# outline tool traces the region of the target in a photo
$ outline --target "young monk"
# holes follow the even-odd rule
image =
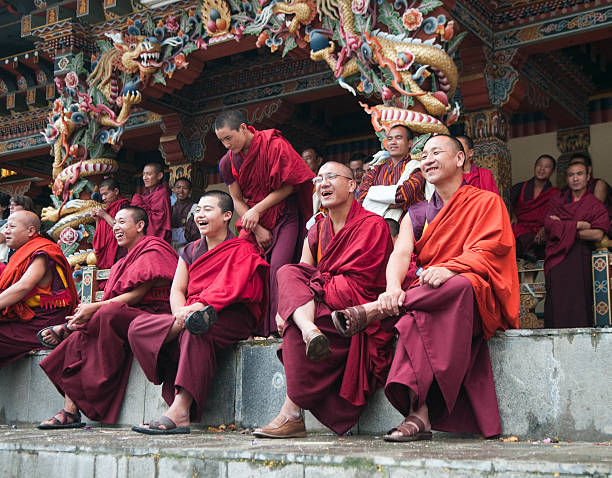
[[[556,161],[549,155],[545,154],[538,157],[535,163],[533,178],[527,181],[515,184],[511,190],[512,226],[517,246],[517,256],[534,261],[538,259],[543,259],[546,239],[546,234],[544,226],[544,220],[550,199],[560,191],[549,182],[556,166]]]
[[[165,414],[146,425],[133,427],[134,431],[149,434],[167,434],[190,433],[189,424],[200,420],[216,370],[216,353],[251,336],[257,323],[262,320],[267,304],[267,282],[269,265],[260,257],[258,247],[246,240],[236,238],[228,228],[233,214],[233,202],[230,195],[221,191],[208,191],[201,197],[194,216],[203,239],[188,244],[181,252],[171,290],[170,301],[172,313],[160,315],[144,314],[135,319],[129,330],[129,342],[148,379],[156,384],[163,383],[162,396],[170,407]]]
[[[278,438],[300,437],[307,435],[301,409],[309,409],[318,420],[338,434],[343,434],[356,424],[367,402],[367,397],[383,384],[391,358],[392,334],[381,330],[380,323],[376,323],[350,339],[340,336],[333,326],[330,314],[332,310],[374,299],[384,288],[384,271],[392,246],[389,228],[382,217],[365,210],[353,196],[356,185],[349,167],[335,162],[328,162],[321,167],[315,181],[322,205],[330,214],[312,226],[304,245],[300,264],[284,266],[279,272],[278,279],[284,286],[279,296],[278,321],[283,334],[283,344],[278,354],[285,368],[288,394],[279,413],[267,426],[253,431],[257,437]]]
[[[463,135],[455,137],[461,142],[465,155],[465,160],[463,168],[464,173],[463,177],[466,183],[480,189],[487,190],[499,194],[499,191],[494,178],[490,170],[485,168],[478,167],[473,160],[474,150],[473,140],[469,136]]]
[[[72,332],[40,365],[60,392],[65,396],[65,407],[50,419],[41,423],[38,428],[75,428],[84,426],[79,410],[91,419],[105,423],[114,423],[118,416],[127,385],[132,358],[128,345],[128,328],[133,319],[144,311],[154,313],[167,313],[170,309],[168,302],[170,285],[177,262],[177,255],[167,242],[156,237],[146,235],[148,220],[145,210],[128,205],[116,213],[113,231],[119,245],[127,249],[127,255],[113,265],[101,302],[79,305],[74,314],[68,317],[68,327]]]
[[[0,278],[0,368],[25,355],[30,351],[44,348],[37,339],[37,333],[42,327],[65,323],[66,315],[71,314],[78,301],[77,294],[69,264],[58,245],[40,236],[40,221],[37,215],[29,211],[22,210],[12,213],[8,218],[4,234],[8,246],[15,250]]]
[[[259,245],[270,265],[270,298],[268,317],[258,326],[257,335],[268,336],[276,331],[275,319],[278,299],[277,272],[281,266],[291,263],[299,257],[299,248],[304,236],[306,222],[312,214],[312,186],[309,181],[315,176],[299,155],[282,135],[275,129],[259,131],[247,125],[244,116],[237,110],[228,110],[220,113],[215,120],[215,134],[228,150],[219,163],[219,170],[234,202],[236,211],[241,218],[237,226],[241,229],[239,236]]]
[[[431,429],[460,433],[482,433],[486,438],[501,434],[501,425],[488,348],[486,342],[497,330],[518,326],[519,292],[514,240],[507,211],[499,195],[463,184],[463,164],[465,156],[461,144],[451,136],[439,135],[430,138],[424,145],[421,166],[426,179],[436,187],[432,199],[412,208],[402,221],[400,233],[387,267],[387,290],[374,302],[334,313],[335,322],[340,332],[350,335],[383,317],[393,316],[399,337],[385,390],[387,399],[407,418],[383,438],[389,441],[431,440]],[[419,269],[416,283],[407,275],[413,250],[417,252]]]
[[[142,177],[145,188],[144,194],[134,194],[132,198],[131,204],[145,210],[149,219],[149,225],[147,231],[148,235],[155,236],[170,242],[172,236],[170,199],[166,185],[163,181],[164,175],[163,166],[158,163],[149,163],[143,167]]]
[[[544,266],[546,287],[545,312],[545,324],[546,328],[589,327],[593,325],[593,299],[591,253],[595,242],[600,241],[609,230],[610,224],[608,213],[603,203],[587,190],[590,177],[587,166],[583,163],[573,163],[567,169],[567,178],[568,190],[558,194],[551,199],[544,223],[548,236]]]
[[[100,207],[93,210],[91,214],[96,219],[96,229],[93,240],[93,246],[97,259],[96,266],[100,269],[108,269],[119,259],[125,255],[127,251],[119,246],[113,234],[114,218],[117,212],[122,208],[129,205],[129,201],[121,197],[118,183],[115,179],[107,178],[100,183],[99,188],[99,193],[104,204],[104,208]]]

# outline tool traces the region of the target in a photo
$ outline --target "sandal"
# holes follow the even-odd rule
[[[44,328],[37,333],[37,339],[40,344],[49,349],[54,349],[73,332],[69,329],[66,323],[61,324],[61,334],[56,333],[54,329],[57,325]],[[52,344],[45,341],[43,335],[45,331],[50,331],[51,334],[58,340],[58,344]]]
[[[185,328],[191,333],[195,335],[201,335],[207,332],[210,327],[217,321],[217,315],[215,310],[212,306],[208,305],[204,309],[192,312],[187,317],[185,321]]]
[[[42,429],[60,429],[83,428],[86,424],[81,421],[81,415],[79,411],[75,413],[69,412],[62,408],[56,415],[50,418],[51,424],[46,424],[42,423],[37,426],[37,428]],[[63,420],[57,419],[59,415]]]
[[[178,427],[174,421],[165,415],[163,415],[153,420],[147,425],[147,424],[140,426],[133,426],[132,431],[145,434],[154,435],[165,435],[186,434],[190,434],[190,427]],[[161,425],[165,428],[160,428]]]
[[[390,442],[408,442],[424,440],[432,440],[432,431],[424,431],[425,425],[421,419],[415,416],[407,416],[401,424],[387,432],[383,439]],[[399,431],[400,435],[393,435],[393,431]]]
[[[313,361],[323,361],[331,355],[331,351],[329,347],[329,342],[326,336],[325,336],[317,327],[309,332],[306,342],[306,356]]]
[[[348,338],[364,330],[367,325],[367,315],[365,309],[362,305],[351,307],[349,307],[343,310],[333,311],[331,316],[335,327],[341,336]]]

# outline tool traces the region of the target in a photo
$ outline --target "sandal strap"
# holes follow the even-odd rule
[[[52,420],[54,425],[61,425],[68,424],[68,419],[73,420],[69,423],[77,423],[81,421],[81,416],[79,410],[75,413],[68,412],[64,409],[62,409],[53,416],[49,419]],[[61,422],[57,417],[59,415],[64,419]]]
[[[365,309],[362,305],[355,306],[346,308],[347,322],[347,331],[350,335],[354,335],[358,333],[364,329],[366,325],[367,319],[367,315]]]
[[[412,436],[417,434],[425,429],[425,425],[423,421],[419,418],[413,415],[409,415],[411,416],[406,417],[402,423],[395,428],[404,436]],[[418,427],[415,432],[414,426]]]

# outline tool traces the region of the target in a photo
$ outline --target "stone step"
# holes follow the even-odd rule
[[[0,460],[3,477],[43,476],[69,478],[204,477],[227,478],[371,478],[445,478],[479,477],[494,478],[544,477],[608,477],[612,472],[612,443],[509,443],[493,440],[434,438],[432,442],[387,443],[376,437],[357,436],[342,438],[326,434],[311,434],[308,438],[289,440],[256,440],[251,436],[235,432],[215,433],[194,432],[190,435],[177,435],[170,437],[154,437],[138,434],[127,429],[106,429],[47,431],[0,428]]]
[[[497,334],[489,343],[504,434],[533,439],[557,437],[563,440],[599,441],[612,439],[612,415],[609,411],[612,383],[610,372],[612,368],[612,329],[576,329],[554,330],[541,329],[537,330],[515,330]],[[234,349],[223,352],[218,358],[219,370],[201,421],[203,426],[234,423],[243,427],[263,426],[275,416],[283,401],[285,390],[285,380],[283,368],[276,355],[280,340],[256,342],[243,342]],[[37,423],[50,417],[62,407],[63,400],[38,365],[48,352],[37,352],[0,370],[0,423]],[[168,408],[161,397],[160,388],[148,382],[136,362],[132,368],[128,388],[118,423],[125,426],[147,422],[161,414]],[[393,409],[380,389],[372,398],[366,410],[353,431],[360,434],[381,434],[401,422],[400,414]],[[312,431],[325,430],[310,414],[306,414],[307,428]]]

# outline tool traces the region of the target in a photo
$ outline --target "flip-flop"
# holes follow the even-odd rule
[[[186,434],[190,434],[190,427],[177,427],[174,421],[164,415],[152,421],[148,425],[138,426],[133,426],[132,431],[145,434],[154,435],[165,435]],[[159,428],[161,424],[165,427],[165,429]]]
[[[407,416],[400,425],[390,430],[383,438],[383,440],[391,442],[409,442],[425,440],[431,440],[433,435],[431,431],[424,431],[425,425],[421,419],[415,416]],[[395,431],[399,431],[401,435],[391,435]],[[408,424],[412,424],[412,427],[408,427]],[[415,432],[414,426],[417,427]]]
[[[192,312],[187,317],[185,321],[185,328],[192,334],[197,335],[201,335],[207,332],[210,327],[217,321],[217,315],[215,310],[212,306],[208,305],[204,309]]]
[[[40,344],[49,349],[54,349],[73,332],[68,328],[66,323],[63,324],[60,324],[64,330],[61,335],[57,334],[53,329],[58,325],[47,327],[41,330],[37,334],[37,339]],[[58,344],[52,344],[45,342],[43,335],[44,331],[50,331],[53,336],[58,340]]]
[[[37,426],[38,429],[69,429],[82,428],[87,424],[81,421],[81,417],[80,412],[74,413],[68,412],[64,409],[61,409],[57,414],[50,419],[55,423],[51,424],[42,424],[42,423]],[[63,423],[55,417],[60,414],[64,419],[64,423]],[[70,423],[66,423],[68,418],[74,420]]]

